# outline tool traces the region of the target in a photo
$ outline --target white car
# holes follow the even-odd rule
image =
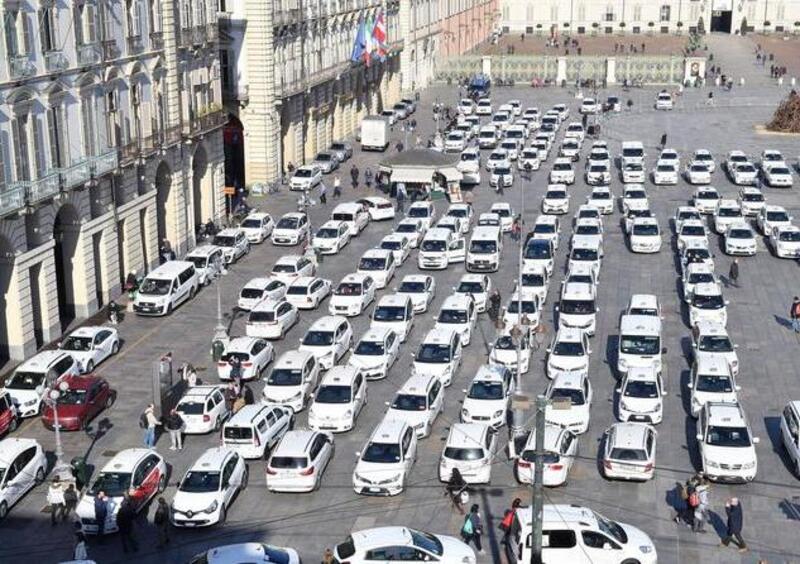
[[[587,334],[579,329],[562,327],[557,332],[550,347],[547,348],[546,374],[548,378],[553,379],[562,373],[587,372],[589,357],[591,350]]]
[[[549,184],[565,184],[570,185],[575,183],[575,172],[571,160],[566,158],[557,158],[554,163],[549,175]]]
[[[231,264],[249,252],[250,248],[250,243],[244,230],[240,228],[228,228],[220,231],[214,236],[213,245],[220,247],[223,251],[223,259],[226,264]]]
[[[460,334],[454,329],[449,327],[434,327],[425,337],[421,343],[417,352],[414,356],[413,374],[428,374],[439,378],[444,386],[449,386],[461,363],[463,353]]]
[[[478,100],[475,110],[476,115],[492,115],[493,111],[491,99],[487,98],[483,98]]]
[[[723,359],[729,366],[733,375],[736,376],[739,371],[739,361],[737,351],[738,345],[733,344],[724,326],[716,323],[700,322],[692,329],[692,350],[695,358],[706,357],[718,357]]]
[[[696,355],[693,362],[687,387],[690,394],[689,402],[690,412],[693,417],[698,417],[704,405],[710,402],[723,403],[738,403],[738,393],[741,388],[736,384],[734,375],[727,359],[719,355]]]
[[[353,333],[351,325],[346,318],[334,315],[320,318],[315,321],[300,340],[301,344],[299,350],[311,352],[320,364],[323,369],[331,369],[349,350],[353,344]]]
[[[478,313],[485,312],[487,308],[488,296],[492,289],[492,282],[490,277],[484,274],[474,274],[468,273],[462,275],[457,285],[452,289],[457,293],[471,296],[475,304]]]
[[[679,250],[689,245],[694,245],[698,244],[704,246],[709,246],[709,241],[706,229],[705,224],[702,220],[688,219],[680,224],[677,236],[677,244]]]
[[[423,223],[425,231],[431,228],[436,218],[436,210],[431,202],[413,202],[409,207],[406,213],[406,218],[414,219]]]
[[[311,429],[319,431],[346,432],[354,428],[358,417],[367,403],[367,380],[360,370],[352,366],[334,366],[323,378],[310,406],[308,414],[308,424]]]
[[[374,301],[376,293],[376,284],[370,275],[359,273],[353,273],[345,276],[339,283],[334,290],[328,304],[328,310],[331,315],[343,315],[348,317],[356,316],[365,311],[368,305]]]
[[[659,225],[655,218],[638,218],[633,221],[629,235],[629,243],[631,251],[635,253],[656,253],[660,251],[662,242]]]
[[[612,163],[610,156],[608,152],[607,146],[598,146],[594,143],[587,159],[587,164],[589,165],[602,164],[606,165],[610,168]]]
[[[427,231],[424,226],[424,223],[416,219],[407,218],[400,221],[395,227],[394,233],[401,235],[407,238],[411,248],[417,248],[423,239],[426,232]]]
[[[307,255],[284,255],[277,260],[270,273],[272,277],[286,284],[288,289],[288,284],[298,278],[306,276],[314,276],[317,267]]]
[[[258,277],[250,280],[246,283],[240,292],[237,304],[238,308],[244,311],[250,311],[263,300],[278,300],[284,297],[288,288],[288,282],[279,279],[275,277]]]
[[[596,278],[599,278],[600,269],[602,262],[603,251],[597,241],[586,241],[578,240],[573,243],[569,256],[567,266],[568,271],[574,264],[582,263],[590,265],[593,269]]]
[[[366,207],[362,204],[353,202],[338,204],[333,210],[331,214],[331,219],[335,221],[341,221],[347,224],[350,230],[351,236],[357,236],[366,228],[370,221],[370,215]]]
[[[498,214],[490,212],[484,212],[479,215],[477,223],[477,227],[485,226],[502,227],[502,222],[500,217]]]
[[[679,206],[676,211],[673,217],[673,223],[676,233],[679,233],[684,221],[691,220],[702,220],[702,216],[698,210],[693,206]]]
[[[623,165],[621,174],[623,184],[643,184],[646,180],[646,170],[642,162],[631,162]]]
[[[766,201],[764,195],[758,188],[750,187],[743,187],[739,193],[738,202],[742,210],[743,215],[748,216],[757,216],[761,209],[766,205]]]
[[[499,145],[499,149],[506,151],[509,161],[517,161],[520,147],[520,143],[518,140],[509,138],[508,135],[508,131],[506,131],[506,137],[501,141]]]
[[[481,158],[479,149],[475,147],[469,147],[461,153],[460,159],[456,167],[458,171],[462,173],[462,182],[469,184],[479,184],[481,180],[480,172],[481,168]]]
[[[759,211],[756,221],[758,228],[763,235],[767,236],[775,227],[792,225],[793,217],[788,214],[784,207],[773,205],[767,205]]]
[[[445,152],[460,152],[464,150],[466,145],[466,139],[464,133],[458,130],[452,130],[446,136],[444,142],[444,148]]]
[[[630,422],[622,422],[613,424],[605,433],[605,446],[603,456],[603,472],[606,478],[613,479],[635,480],[646,481],[652,478],[654,473],[656,454],[657,432],[652,426],[646,423]]]
[[[561,372],[550,382],[544,394],[549,401],[545,411],[545,419],[547,423],[560,426],[577,435],[585,433],[588,429],[590,418],[590,406],[593,398],[592,389],[588,374],[585,370],[568,372]]]
[[[463,115],[471,115],[475,109],[475,103],[471,99],[467,98],[462,98],[459,102],[457,106],[457,111]]]
[[[674,107],[674,103],[672,95],[668,92],[662,90],[662,91],[658,93],[655,102],[655,110],[672,110]]]
[[[275,245],[285,245],[290,246],[297,245],[308,238],[310,235],[310,226],[306,214],[299,212],[292,212],[284,215],[277,222],[271,236],[271,242]]]
[[[38,442],[32,439],[13,437],[8,437],[0,441],[0,450],[3,454],[0,460],[0,475],[4,476],[0,484],[0,519],[6,519],[10,509],[31,489],[44,482],[48,464],[44,451]]]
[[[692,205],[702,214],[706,215],[714,213],[720,200],[720,196],[717,190],[712,187],[701,187],[694,192],[692,200]]]
[[[317,250],[322,254],[335,254],[342,250],[350,241],[351,237],[349,226],[345,222],[330,220],[325,223],[317,230],[312,239],[312,247]]]
[[[574,229],[570,244],[570,247],[581,246],[597,246],[602,247],[603,243],[603,227],[602,220],[598,219],[585,217],[581,218],[575,220]]]
[[[540,304],[544,304],[546,300],[550,279],[545,268],[541,266],[531,266],[529,267],[523,266],[521,281],[521,287],[514,286],[514,292],[518,291],[523,294],[532,295],[536,296]]]
[[[656,368],[653,364],[629,367],[623,375],[621,385],[616,389],[617,395],[617,417],[621,422],[634,421],[657,424],[663,420],[663,398],[667,393],[664,387],[661,373]]]
[[[522,149],[517,160],[517,166],[520,171],[533,170],[539,170],[541,163],[539,151],[535,148],[527,147]]]
[[[378,290],[386,287],[393,277],[395,272],[395,263],[393,251],[382,249],[371,249],[364,253],[358,263],[357,273],[370,276],[374,281]]]
[[[590,164],[586,171],[586,183],[591,186],[605,186],[611,183],[611,175],[609,166],[606,164]]]
[[[731,178],[734,184],[739,185],[758,185],[758,170],[752,163],[746,162],[747,163],[737,164],[731,173]],[[767,175],[770,174],[768,170]]]
[[[565,135],[565,139],[571,139],[569,138],[577,139],[581,144],[585,137],[585,130],[581,122],[572,122],[567,125]]]
[[[568,213],[570,204],[570,196],[568,191],[564,185],[549,185],[542,200],[542,212],[546,214],[564,214]]]
[[[772,229],[768,239],[770,247],[775,255],[780,258],[790,258],[795,259],[800,257],[800,228],[793,225],[787,226],[777,226]]]
[[[532,231],[532,238],[548,240],[552,242],[554,250],[558,248],[560,233],[560,220],[557,216],[548,214],[543,214],[536,217]]]
[[[329,280],[311,276],[304,276],[295,279],[288,288],[286,294],[285,299],[298,309],[312,310],[317,308],[325,298],[331,294],[331,281]]]
[[[445,215],[447,217],[456,218],[460,220],[461,228],[461,234],[467,235],[472,227],[474,217],[474,213],[472,208],[469,204],[455,203],[449,206]]]
[[[378,248],[390,251],[394,254],[394,261],[397,266],[401,266],[406,261],[410,254],[411,248],[409,240],[405,235],[397,233],[391,233],[383,238],[379,244]]]
[[[780,427],[782,445],[788,454],[790,459],[793,464],[795,474],[800,476],[800,402],[796,401],[789,401],[783,409],[781,416]]]
[[[573,432],[556,425],[546,423],[544,431],[544,462],[542,470],[543,484],[548,487],[554,487],[566,484],[569,473],[578,454],[578,438]],[[522,484],[532,484],[535,470],[536,432],[532,431],[526,435],[522,436],[525,440],[521,449],[516,457],[514,472],[516,480]]]
[[[496,149],[491,153],[487,159],[485,167],[487,171],[493,171],[497,167],[501,167],[507,169],[511,167],[511,163],[507,151],[500,149]]]
[[[355,367],[368,379],[382,379],[387,377],[390,369],[398,359],[401,340],[394,330],[387,327],[370,327],[357,343],[348,360],[348,365]]]
[[[559,149],[558,156],[573,161],[579,160],[580,156],[581,144],[580,139],[573,137],[565,137]]]
[[[685,170],[684,174],[690,185],[707,185],[711,183],[711,172],[706,164],[694,161],[687,164]]]
[[[59,349],[68,352],[79,365],[82,373],[91,373],[100,364],[109,357],[118,353],[120,348],[120,341],[117,329],[103,326],[83,326],[72,331],[64,340],[59,343]]]
[[[372,221],[381,221],[394,219],[396,214],[394,204],[388,199],[381,197],[365,197],[356,201],[356,203],[361,204],[367,211]]]
[[[229,417],[230,412],[224,396],[225,387],[218,385],[199,385],[187,389],[183,396],[179,399],[175,408],[183,420],[183,434],[203,434],[220,430],[223,423]]]
[[[756,254],[758,246],[754,230],[747,222],[741,221],[730,225],[727,229],[724,235],[724,250],[727,255],[737,255],[752,256]]]
[[[502,183],[502,187],[509,187],[513,186],[514,180],[514,173],[512,167],[500,166],[496,166],[491,171],[489,184],[493,187],[496,187]]]
[[[289,184],[290,190],[295,191],[306,191],[310,190],[321,183],[322,179],[322,172],[320,168],[314,165],[305,165],[297,168],[290,179]]]
[[[414,429],[418,439],[429,436],[436,419],[443,410],[444,398],[444,387],[439,379],[431,375],[411,375],[399,389],[392,402],[386,402],[388,409],[386,414],[387,418],[405,421]]]
[[[653,170],[652,175],[652,180],[655,185],[675,185],[678,183],[679,175],[678,169],[675,163],[659,161]]]
[[[585,332],[591,337],[595,334],[597,308],[596,303],[596,287],[594,283],[571,281],[566,281],[562,286],[561,299],[556,308],[558,327],[576,328]]]
[[[698,418],[696,438],[698,442],[703,473],[710,481],[745,483],[752,481],[757,475],[757,460],[755,446],[759,441],[758,437],[753,437],[751,429],[741,405],[735,404],[710,402],[705,405]]]
[[[525,246],[523,254],[523,270],[537,268],[543,268],[546,272],[548,276],[552,276],[554,265],[554,259],[555,251],[552,241],[544,239],[531,238]]]
[[[715,232],[723,235],[732,224],[742,222],[744,218],[741,208],[736,200],[728,199],[722,199],[718,202],[713,219],[713,224]]]
[[[400,285],[396,289],[396,293],[408,295],[411,298],[415,313],[422,313],[426,312],[435,295],[436,283],[434,277],[427,275],[406,275],[401,281]]]
[[[446,298],[441,307],[434,328],[444,330],[450,329],[455,331],[460,335],[462,346],[466,346],[470,343],[477,317],[477,310],[474,299],[469,296],[464,294],[454,293]]]
[[[489,361],[490,365],[494,365],[507,367],[512,373],[516,373],[519,358],[519,370],[520,374],[526,374],[530,367],[530,360],[532,349],[532,333],[529,331],[522,331],[520,337],[521,341],[518,343],[516,338],[512,337],[510,333],[511,328],[507,327],[505,331],[494,340],[489,356]],[[517,353],[519,346],[519,357]]]
[[[273,450],[266,465],[266,486],[269,491],[290,493],[301,492],[310,492],[319,488],[323,473],[334,456],[334,439],[331,433],[308,430],[289,430]],[[295,554],[296,560],[289,560],[278,555],[268,557],[262,562],[287,562],[287,564],[300,564],[300,558]],[[256,562],[261,561],[262,556],[251,559],[246,557],[240,559],[225,561],[225,564],[248,561]]]
[[[733,150],[729,152],[723,165],[726,171],[730,175],[732,175],[735,169],[735,167],[741,164],[749,163],[750,161],[747,155],[743,152],[739,150]]]
[[[587,198],[587,204],[597,208],[603,215],[607,215],[613,213],[614,201],[613,196],[609,188],[605,186],[598,186],[593,188],[591,193]]]
[[[642,210],[649,209],[649,202],[644,187],[638,184],[628,184],[623,187],[623,192],[621,202],[622,211],[627,214],[629,210]]]
[[[483,423],[495,429],[505,425],[512,395],[515,388],[513,373],[506,367],[498,365],[480,366],[468,389],[464,390],[465,396],[460,414],[461,423]]]
[[[510,232],[515,214],[514,210],[510,204],[506,202],[494,202],[490,208],[490,213],[498,214],[501,224],[501,228],[504,233]]]
[[[729,302],[723,298],[721,286],[718,282],[696,284],[693,288],[689,305],[690,326],[693,326],[702,321],[709,321],[718,323],[724,326],[727,322],[727,312],[726,307]]]
[[[694,289],[697,285],[710,283],[717,284],[717,279],[714,273],[714,266],[703,262],[689,264],[684,268],[682,278],[682,289],[684,301],[688,302],[691,301],[694,291]]]
[[[412,554],[421,561],[435,561],[471,564],[477,563],[474,551],[460,540],[453,537],[432,534],[405,527],[391,526],[355,531],[341,544],[334,548],[334,557],[336,562],[350,562],[354,563],[370,562],[372,554]]]
[[[242,380],[251,380],[260,376],[265,368],[274,358],[274,348],[269,342],[261,338],[243,336],[230,339],[220,360],[217,364],[217,373],[220,380],[231,380],[231,362],[234,357],[240,362]]]
[[[488,484],[491,480],[491,474],[495,459],[495,452],[497,440],[497,434],[494,429],[482,423],[452,423],[440,459],[438,473],[440,481],[445,482],[450,480],[454,471],[458,470],[466,484]]]
[[[97,494],[102,491],[106,496],[107,513],[102,533],[106,535],[119,531],[116,518],[125,493],[130,495],[136,513],[140,512],[156,494],[163,492],[167,485],[168,472],[165,460],[155,449],[141,448],[131,448],[117,452],[94,478],[91,484],[85,491],[76,509],[76,514],[80,520],[81,530],[84,534],[96,534],[100,533],[94,506]]]
[[[188,470],[180,482],[171,504],[170,519],[172,524],[177,527],[205,527],[225,522],[228,509],[236,496],[246,489],[248,481],[248,469],[244,459],[237,453],[225,447],[209,447]]]
[[[250,312],[246,324],[246,336],[268,339],[280,339],[299,319],[298,309],[284,298],[271,299],[267,298],[255,305]]]
[[[504,325],[509,328],[516,326],[527,326],[530,328],[536,328],[539,324],[541,313],[541,307],[536,294],[532,293],[519,293],[515,291],[511,296],[508,303],[502,312],[502,320]]]
[[[770,187],[779,188],[791,188],[793,184],[793,176],[789,167],[784,165],[774,165],[764,170],[763,175],[765,183]]]
[[[699,163],[707,166],[710,173],[714,173],[716,169],[716,165],[713,156],[711,152],[705,149],[699,149],[694,152],[692,159],[692,163],[693,162]]]
[[[680,157],[678,153],[675,149],[669,148],[664,148],[661,152],[656,162],[661,164],[668,163],[674,165],[676,169],[680,167]]]
[[[320,375],[320,366],[313,354],[307,351],[291,350],[283,353],[276,359],[268,376],[260,398],[265,405],[281,405],[289,407],[296,413],[302,411],[309,403],[318,383]]]
[[[786,162],[781,152],[773,149],[766,149],[762,151],[760,162],[760,166],[763,171],[773,166],[780,166],[778,165],[786,166]]]
[[[413,428],[404,421],[385,417],[373,431],[363,450],[359,454],[352,478],[355,493],[363,495],[394,496],[403,492],[417,454],[417,438]]]
[[[240,228],[244,231],[248,241],[252,244],[260,244],[270,236],[275,225],[273,220],[270,214],[262,212],[252,212],[240,223]]]

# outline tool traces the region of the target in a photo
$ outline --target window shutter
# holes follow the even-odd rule
[[[85,156],[94,156],[94,138],[92,114],[92,109],[91,105],[93,97],[91,95],[83,97],[81,104],[81,117],[83,132],[84,152]]]
[[[58,120],[58,107],[50,107],[47,112],[48,138],[50,149],[51,162],[53,167],[60,168],[64,166],[63,160],[61,155],[60,146],[61,141],[60,136]]]
[[[144,12],[142,2],[141,0],[137,0],[135,6],[137,35],[142,36],[146,27],[144,19]]]
[[[86,39],[88,43],[93,43],[97,41],[97,14],[96,7],[88,3],[85,7],[86,31]]]
[[[18,15],[21,19],[23,39],[24,54],[28,55],[32,54],[34,50],[32,40],[31,24],[29,16],[26,13],[22,12]]]
[[[0,138],[0,192],[4,192],[6,187],[6,167],[8,160],[5,148],[6,148],[6,144],[2,138]]]
[[[60,148],[61,162],[63,167],[69,166],[71,162],[70,158],[71,148],[70,137],[67,128],[67,112],[65,106],[62,105],[57,108],[57,116],[58,132],[60,136]]]
[[[36,115],[31,115],[31,125],[33,133],[33,140],[36,171],[37,172],[36,177],[41,179],[46,173],[48,168],[46,160],[46,155],[42,130],[42,126],[41,122]]]
[[[110,113],[106,111],[106,106],[105,97],[99,97],[99,99],[94,98],[93,107],[96,116],[95,123],[103,123],[105,116]],[[96,148],[96,154],[106,150],[109,146],[109,138],[105,127],[97,127]]]
[[[73,11],[73,19],[72,26],[75,37],[75,41],[77,46],[83,45],[82,11],[83,8],[79,6],[76,6]]]
[[[15,162],[16,180],[19,181],[29,180],[28,155],[27,136],[24,127],[24,123],[20,123],[20,118],[16,118],[11,121],[12,127],[13,146],[16,154]]]

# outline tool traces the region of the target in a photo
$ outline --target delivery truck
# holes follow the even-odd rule
[[[362,119],[360,140],[362,150],[372,150],[383,151],[389,146],[389,123],[385,117],[374,115],[368,116]]]

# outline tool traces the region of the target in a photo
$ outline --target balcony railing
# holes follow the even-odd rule
[[[282,80],[277,89],[282,97],[287,97],[296,94],[305,90],[306,86],[306,82],[304,78],[300,77],[295,79]]]
[[[13,185],[7,187],[5,190],[0,192],[0,216],[4,216],[20,209],[25,205],[25,190],[23,186]]]
[[[62,51],[58,50],[55,50],[44,53],[46,71],[51,72],[58,72],[68,68],[68,62]]]
[[[180,142],[182,138],[182,126],[178,125],[166,129],[163,136],[163,146],[168,147],[174,145]]]
[[[118,155],[116,149],[111,149],[94,157],[90,157],[90,169],[93,176],[98,177],[108,174],[117,169],[118,165]]]
[[[119,162],[122,167],[129,164],[135,159],[141,157],[143,158],[153,154],[161,144],[163,135],[160,132],[135,140],[119,149]]]
[[[61,177],[62,183],[65,190],[69,190],[85,184],[90,179],[91,175],[90,165],[89,161],[85,159],[78,162],[68,167],[60,169],[58,171]]]
[[[150,34],[151,42],[151,46],[152,50],[163,50],[164,46],[163,32],[153,32]]]
[[[78,56],[77,55],[79,65],[89,65],[99,63],[101,60],[101,52],[98,43],[88,43],[90,44],[79,45],[77,50]]]
[[[60,187],[59,174],[54,172],[35,180],[19,181],[10,183],[9,187],[9,191],[24,194],[23,202],[18,203],[20,208],[25,204],[24,200],[31,204],[37,203],[53,196],[59,192]]]
[[[183,132],[184,136],[191,137],[202,135],[223,126],[227,121],[227,114],[221,110],[214,110],[190,121],[184,125]]]
[[[115,39],[109,39],[102,41],[101,47],[102,45],[102,54],[103,60],[107,61],[115,59],[120,56],[120,51],[118,47]]]
[[[26,78],[36,74],[36,67],[34,63],[30,61],[27,55],[17,55],[8,57],[10,74],[12,79]]]
[[[142,37],[139,35],[136,36],[130,36],[126,37],[127,51],[129,55],[137,54],[142,51],[143,45]]]

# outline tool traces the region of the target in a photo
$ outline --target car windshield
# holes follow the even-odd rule
[[[362,285],[359,283],[349,283],[343,282],[338,285],[334,293],[338,296],[358,296],[362,294]]]
[[[408,223],[402,223],[397,225],[395,231],[399,233],[415,233],[419,230],[416,224]]]
[[[571,255],[571,260],[586,261],[594,261],[598,260],[598,252],[596,249],[582,248],[574,248]]]
[[[497,242],[490,240],[472,240],[470,244],[470,252],[476,254],[492,254],[497,252]]]
[[[413,294],[425,292],[425,283],[420,281],[403,281],[400,286],[398,290],[399,293],[409,293]]]
[[[217,492],[220,487],[220,472],[198,471],[189,471],[184,478],[179,487],[179,491],[191,493],[204,493]]]
[[[594,314],[596,311],[594,300],[561,299],[559,309],[562,314],[585,315]]]
[[[521,302],[517,299],[510,301],[507,309],[508,313],[515,314],[520,313],[520,309],[523,314],[531,313],[537,313],[536,304],[534,300],[522,300]]]
[[[389,464],[401,461],[400,449],[400,445],[396,443],[379,443],[371,442],[361,456],[362,462],[377,463],[385,463]]]
[[[551,223],[538,223],[534,226],[533,233],[536,234],[553,234],[557,232],[555,224]]]
[[[443,547],[439,539],[432,535],[424,532],[409,529],[414,545],[436,556],[443,556]]]
[[[753,239],[755,234],[749,229],[730,229],[727,234],[729,238],[734,239]]]
[[[398,394],[392,404],[392,409],[407,411],[422,411],[426,410],[426,396],[422,395],[402,394]]]
[[[272,270],[273,273],[295,273],[297,269],[295,264],[275,264]]]
[[[187,400],[179,403],[176,409],[179,412],[186,415],[202,415],[204,412],[204,402]]]
[[[131,473],[109,472],[101,472],[89,490],[87,495],[96,496],[98,492],[103,491],[108,497],[120,497],[127,493],[131,485]]]
[[[609,456],[609,458],[613,460],[637,462],[643,462],[648,460],[647,453],[643,449],[623,448],[616,447],[611,449]]]
[[[382,241],[379,248],[392,251],[396,250],[401,250],[403,245],[398,241]]]
[[[17,370],[5,383],[5,387],[10,389],[23,390],[34,390],[44,382],[45,377],[45,373],[21,371]]]
[[[789,218],[787,213],[782,211],[770,211],[772,212],[767,212],[766,217],[767,215],[767,221],[772,222],[788,222]]]
[[[493,171],[495,175],[509,175],[511,171],[509,167],[503,166],[497,166]]]
[[[482,459],[484,455],[483,449],[479,448],[466,448],[446,447],[444,453],[444,457],[452,460],[463,461],[473,461]]]
[[[742,201],[753,202],[761,202],[765,201],[764,196],[759,193],[746,193],[742,195]]]
[[[483,293],[485,290],[482,282],[476,281],[461,281],[459,285],[455,291],[459,293],[472,294],[476,294]]]
[[[800,242],[800,231],[785,231],[780,233],[778,237],[780,241],[793,242]]]
[[[517,342],[514,338],[509,335],[504,335],[499,337],[498,337],[494,344],[494,348],[498,350],[516,350]],[[526,348],[525,343],[526,342],[523,338],[522,345],[523,350]]]
[[[299,386],[302,381],[302,372],[300,369],[278,368],[274,368],[271,372],[267,380],[267,385],[274,386]]]
[[[584,350],[581,342],[571,341],[559,341],[554,345],[553,354],[559,356],[584,356]]]
[[[331,149],[337,151],[346,151],[347,147],[342,143],[334,143],[332,144],[331,145]]]
[[[336,213],[332,213],[331,219],[335,221],[351,222],[354,221],[354,213],[350,212],[340,212]]]
[[[628,536],[622,527],[617,523],[604,517],[597,513],[593,513],[596,519],[599,527],[602,532],[610,536],[622,544],[626,544],[628,541]]]
[[[703,295],[695,294],[692,299],[692,305],[697,308],[714,310],[723,308],[725,306],[723,298],[721,295]]]
[[[145,278],[139,288],[138,293],[146,295],[167,295],[169,292],[172,285],[172,281],[168,280],[149,278]]]
[[[729,393],[733,391],[733,384],[729,376],[725,375],[720,375],[698,374],[695,390],[699,392],[718,393]]]
[[[541,287],[545,285],[544,275],[540,274],[523,274],[522,279],[522,287]]]
[[[398,321],[404,321],[406,318],[406,310],[405,306],[380,306],[375,309],[373,316],[373,321],[383,321],[387,322]]]
[[[332,228],[322,228],[317,231],[315,236],[319,238],[328,239],[334,239],[338,238],[339,234],[338,229]]]
[[[708,172],[708,168],[706,165],[700,164],[695,164],[691,165],[690,170],[693,172]]]
[[[545,241],[532,239],[525,248],[525,252],[524,259],[550,259],[552,255],[550,245]]]
[[[660,338],[657,336],[631,335],[622,335],[620,338],[620,351],[625,354],[642,355],[654,355],[659,354],[660,348]]]
[[[477,381],[472,383],[467,395],[467,398],[479,400],[500,400],[504,397],[502,384],[499,382]]]
[[[576,406],[584,405],[585,403],[584,393],[581,389],[569,388],[553,388],[550,395],[550,399],[555,401],[560,400],[569,400],[571,405]]]
[[[317,403],[340,404],[350,403],[351,399],[351,387],[344,385],[324,385],[319,388],[314,400]]]
[[[234,236],[228,235],[218,235],[214,237],[213,244],[217,246],[224,247],[232,247],[235,245],[236,239]]]
[[[627,192],[626,193],[624,197],[629,200],[638,199],[645,199],[647,194],[643,191],[639,190],[631,190]]]
[[[462,153],[461,156],[460,160],[463,161],[473,161],[478,160],[478,155],[474,153]]]
[[[658,226],[654,224],[634,224],[633,229],[633,234],[640,236],[657,236],[659,233]]]
[[[696,263],[703,262],[711,258],[710,251],[704,248],[694,248],[696,249],[691,249],[686,252],[686,263]]]
[[[63,350],[81,352],[90,351],[92,347],[93,337],[68,336],[62,343],[60,347]]]
[[[580,235],[599,235],[600,231],[599,226],[595,225],[580,225],[575,229],[575,234]]]
[[[553,170],[558,171],[571,171],[573,166],[569,163],[555,163],[553,167]]]
[[[442,309],[437,319],[437,323],[452,324],[465,324],[468,320],[467,311],[464,309]]]
[[[408,217],[415,218],[427,218],[429,215],[429,210],[425,207],[418,206],[416,207],[410,207],[407,213]]]
[[[362,340],[358,344],[354,351],[353,355],[364,356],[382,356],[385,350],[383,342]]]
[[[194,265],[196,269],[204,269],[206,266],[207,258],[202,256],[186,256],[184,260],[190,262]]]
[[[626,163],[624,170],[630,172],[639,172],[643,171],[643,165],[639,163],[628,163],[627,165]]]
[[[719,195],[715,192],[699,192],[697,195],[696,199],[703,200],[717,200],[719,199]]]
[[[737,207],[720,207],[717,211],[717,215],[720,217],[740,217],[742,214],[741,210]]]
[[[623,394],[626,397],[648,399],[654,399],[659,397],[657,384],[653,381],[632,380],[627,382]]]
[[[709,336],[702,336],[699,341],[698,346],[699,350],[705,352],[732,352],[734,349],[733,345],[728,336],[724,335],[711,335]]]
[[[773,167],[769,169],[769,173],[775,175],[790,175],[791,173],[789,169],[784,167]],[[739,170],[742,170],[741,166]]]
[[[449,363],[451,358],[449,345],[439,344],[422,344],[415,359],[417,362],[428,363]]]
[[[709,161],[713,160],[713,158],[710,154],[706,153],[695,153],[694,158],[694,160],[701,161]]]
[[[642,307],[637,307],[631,306],[628,310],[628,315],[637,315],[654,316],[658,317],[659,315],[658,309],[654,308]]]
[[[358,270],[371,271],[385,270],[387,262],[385,258],[373,258],[365,257],[360,260]]]
[[[700,225],[686,225],[684,224],[681,229],[681,236],[705,236],[705,230],[704,226]]]
[[[302,168],[295,170],[294,176],[300,178],[307,178],[312,177],[313,173],[311,169],[307,169]]]
[[[296,229],[299,225],[299,219],[295,218],[281,218],[277,224],[276,229],[285,229],[289,230]]]
[[[262,220],[253,218],[245,218],[245,220],[241,223],[241,227],[246,228],[262,228]]]
[[[751,443],[748,429],[745,427],[730,427],[710,426],[708,429],[706,439],[707,444],[714,446],[739,448],[751,446]]]
[[[490,213],[498,214],[497,215],[502,218],[511,216],[511,211],[509,208],[505,207],[492,207]]]
[[[738,172],[745,173],[755,173],[756,171],[755,167],[753,165],[749,164],[741,164],[736,167],[736,171]]]
[[[438,239],[433,240],[431,239],[427,239],[423,241],[421,247],[422,251],[431,252],[442,252],[446,250],[446,241]]]
[[[334,339],[334,333],[331,331],[324,331],[315,330],[307,332],[303,339],[302,344],[308,346],[328,346],[332,344]]]

